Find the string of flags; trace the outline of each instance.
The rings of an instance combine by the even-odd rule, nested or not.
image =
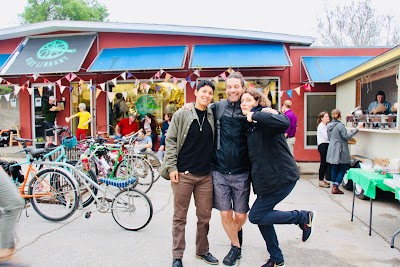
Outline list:
[[[46,86],[51,89],[53,82],[59,87],[61,94],[68,88],[71,93],[74,88],[71,84],[72,81],[78,81],[80,92],[82,84],[88,84],[88,88],[92,90],[96,90],[96,98],[102,93],[107,93],[108,99],[111,103],[114,99],[115,93],[106,91],[106,84],[111,83],[115,86],[118,84],[118,79],[121,78],[125,81],[126,79],[134,80],[134,87],[131,89],[136,96],[139,89],[144,89],[148,93],[155,79],[159,81],[163,76],[164,82],[168,82],[172,81],[174,85],[178,86],[182,90],[186,89],[188,83],[192,89],[195,89],[197,77],[201,77],[201,69],[196,69],[187,78],[181,78],[175,77],[162,69],[160,69],[149,79],[144,80],[136,78],[133,74],[128,71],[123,72],[112,79],[102,83],[96,84],[92,84],[92,80],[86,81],[74,73],[69,73],[57,80],[52,82],[43,77],[43,83],[50,85]],[[276,81],[272,81],[264,88],[257,88],[266,94],[270,93],[274,101],[277,93],[281,98],[285,92],[291,99],[294,91],[299,95],[302,87],[306,92],[311,92],[311,85],[307,83],[293,89],[283,90],[277,91]],[[31,77],[35,82],[41,75],[37,74],[33,74],[26,82],[21,85],[17,84],[13,84],[0,76],[0,85],[4,82],[6,83],[8,87],[14,86],[14,92],[0,96],[0,101],[3,96],[9,102],[11,95],[17,96],[21,90],[27,90],[30,95],[33,93],[34,88],[30,87],[31,83]],[[208,80],[218,83],[221,77],[224,81],[227,79],[227,73],[230,74],[236,72],[231,68],[228,69]],[[38,87],[38,93],[42,98],[43,92],[43,87]],[[68,81],[69,86],[63,85],[62,83],[64,79]],[[160,90],[160,86],[156,86],[156,91]],[[124,98],[127,96],[127,92],[123,92]],[[196,76],[194,80],[192,80],[192,75]],[[173,87],[169,87],[168,90],[171,91]],[[249,87],[255,87],[252,83]]]

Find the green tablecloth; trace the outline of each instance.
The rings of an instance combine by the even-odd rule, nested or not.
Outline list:
[[[385,191],[396,192],[399,190],[395,190],[388,186],[384,184],[384,179],[391,179],[384,175],[377,173],[366,172],[358,168],[351,168],[347,171],[346,175],[347,179],[354,181],[356,183],[361,186],[361,187],[364,191],[364,195],[370,198],[375,199],[376,197],[376,187],[377,187]]]

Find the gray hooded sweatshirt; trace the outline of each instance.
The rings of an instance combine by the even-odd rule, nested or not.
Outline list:
[[[328,130],[329,144],[327,153],[327,157],[326,159],[328,163],[333,164],[350,164],[350,154],[348,144],[348,140],[354,136],[358,131],[358,129],[352,129],[349,134],[343,123],[337,120],[332,120],[327,126]]]

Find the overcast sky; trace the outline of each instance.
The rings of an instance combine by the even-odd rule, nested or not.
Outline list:
[[[205,0],[194,1],[174,0],[129,0],[97,0],[107,6],[110,15],[108,19],[113,22],[129,22],[186,25],[195,26],[204,26],[251,30],[309,36],[318,37],[316,29],[316,17],[322,12],[323,0],[281,0],[275,1],[257,0],[235,1]],[[20,25],[16,14],[22,13],[27,2],[26,0],[6,0],[8,5],[2,4],[2,16],[0,16],[0,28],[6,28]],[[400,4],[395,0],[371,0],[373,6],[381,13],[386,13],[390,12],[400,18]],[[330,0],[329,3],[346,3],[350,0]]]

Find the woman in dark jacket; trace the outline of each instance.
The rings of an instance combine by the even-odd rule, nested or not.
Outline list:
[[[266,243],[270,258],[264,266],[284,266],[284,259],[277,240],[274,224],[297,224],[303,231],[302,242],[307,241],[311,235],[314,228],[312,225],[315,219],[315,212],[302,210],[286,211],[282,211],[274,210],[274,207],[290,194],[299,178],[299,172],[295,161],[289,150],[284,134],[289,125],[289,121],[287,117],[271,108],[263,108],[260,104],[269,102],[261,92],[255,89],[249,89],[241,96],[241,108],[243,113],[247,118],[250,124],[247,134],[247,138],[250,160],[252,165],[251,174],[253,187],[257,198],[252,207],[249,214],[249,219],[253,224],[257,224]]]

